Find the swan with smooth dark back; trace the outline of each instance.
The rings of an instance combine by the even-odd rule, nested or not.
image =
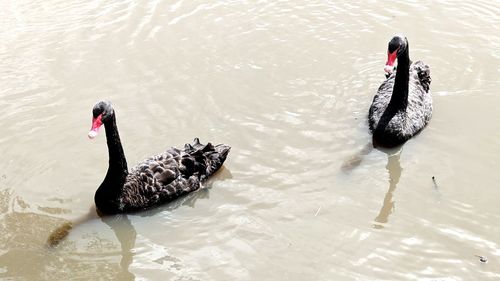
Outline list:
[[[404,143],[418,133],[427,125],[431,118],[432,114],[432,98],[429,87],[431,82],[429,66],[421,61],[417,61],[412,63],[409,57],[409,46],[407,38],[403,36],[394,36],[390,41],[388,45],[388,59],[384,69],[388,74],[387,80],[382,83],[374,97],[373,101],[369,110],[369,127],[373,134],[373,146],[394,147]],[[397,59],[396,73],[394,71],[394,64]]]
[[[97,136],[100,127],[104,125],[106,134],[109,157],[109,166],[105,178],[97,190],[94,197],[96,206],[102,213],[111,214],[139,211],[174,200],[179,197],[199,189],[203,181],[216,172],[223,164],[230,150],[229,146],[223,144],[213,145],[209,143],[202,145],[196,137],[192,144],[186,144],[183,149],[172,148],[160,154],[146,159],[129,171],[117,128],[115,112],[111,104],[105,101],[100,101],[93,107],[93,115],[92,126],[88,135],[91,139]]]

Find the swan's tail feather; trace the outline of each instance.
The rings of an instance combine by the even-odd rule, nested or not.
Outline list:
[[[200,175],[200,179],[204,180],[208,177],[216,172],[223,164],[226,159],[231,147],[223,144],[214,145],[209,142],[205,145],[200,143],[199,139],[195,138],[192,144],[186,144],[184,148],[185,152],[186,152],[195,159],[194,163],[195,169]]]

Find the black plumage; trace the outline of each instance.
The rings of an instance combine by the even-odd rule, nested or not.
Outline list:
[[[89,137],[94,138],[99,128],[103,124],[105,128],[109,155],[109,166],[105,179],[97,190],[94,197],[97,208],[103,213],[122,213],[142,210],[171,201],[188,193],[199,189],[203,181],[218,170],[223,164],[230,150],[229,146],[221,144],[215,146],[209,143],[203,146],[196,137],[192,144],[186,144],[183,149],[172,148],[160,154],[148,158],[128,171],[125,157],[116,125],[116,118],[114,110],[109,102],[99,102],[93,108],[93,125]]]
[[[389,59],[386,67],[387,71],[391,71],[392,67],[391,60],[391,56],[397,56],[398,65],[395,73],[391,73],[386,80],[380,86],[369,110],[369,127],[373,134],[373,142],[375,146],[392,147],[402,144],[421,131],[427,125],[431,118],[432,114],[432,97],[430,91],[430,84],[431,82],[429,66],[420,61],[412,63],[409,57],[409,45],[406,37],[400,36],[395,36],[389,43],[388,51]]]

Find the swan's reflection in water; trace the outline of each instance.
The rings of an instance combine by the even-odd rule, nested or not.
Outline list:
[[[112,215],[108,216],[99,214],[103,222],[111,228],[120,244],[121,248],[121,258],[120,265],[121,271],[119,271],[116,277],[116,280],[135,280],[135,275],[130,270],[130,266],[133,261],[134,254],[133,250],[135,246],[137,236],[137,232],[130,219],[129,216],[149,217],[162,212],[170,212],[181,206],[186,205],[191,207],[195,207],[195,202],[199,199],[205,199],[209,198],[209,188],[204,188],[197,191],[170,203],[166,205],[149,210],[127,215],[125,214]]]
[[[395,203],[393,200],[393,192],[395,191],[403,170],[400,164],[400,157],[402,149],[401,147],[399,150],[395,151],[394,150],[388,151],[384,151],[388,156],[388,161],[386,167],[389,174],[389,187],[384,198],[382,206],[376,218],[374,219],[376,223],[372,225],[375,228],[383,228],[383,224],[386,224],[390,215],[391,215],[395,208]]]
[[[129,215],[123,214],[107,216],[99,214],[101,220],[111,228],[115,234],[121,246],[121,259],[120,264],[121,270],[117,275],[115,280],[135,280],[135,275],[130,270],[130,266],[133,261],[134,254],[133,250],[136,242],[137,233],[132,223],[129,218],[129,216],[149,217],[157,214],[161,212],[169,212],[173,211],[181,206],[188,206],[194,208],[197,200],[202,199],[208,199],[212,181],[220,181],[225,179],[232,178],[231,172],[223,167],[217,172],[216,177],[213,177],[203,184],[206,186],[210,186],[198,190],[165,205],[150,209],[145,211],[134,213]]]
[[[116,280],[135,280],[135,275],[130,272],[129,268],[133,260],[133,254],[132,249],[134,248],[137,234],[135,229],[131,223],[127,215],[121,214],[123,215],[108,216],[104,216],[100,219],[111,228],[115,234],[121,246],[121,253],[122,257],[120,263],[121,272],[120,270],[116,276]]]
[[[387,154],[388,160],[386,167],[389,175],[389,187],[384,198],[382,207],[374,220],[373,228],[381,229],[387,223],[389,217],[395,209],[395,203],[392,199],[403,170],[400,164],[400,157],[403,146],[398,146],[400,147],[390,149],[376,148],[378,150],[386,154]],[[345,160],[340,168],[345,173],[349,173],[361,164],[364,158],[374,150],[373,143],[368,143],[359,151]]]

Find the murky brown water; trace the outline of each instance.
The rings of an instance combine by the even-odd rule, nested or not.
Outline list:
[[[498,280],[500,276],[500,172],[500,82],[500,3],[493,1],[448,1],[403,4],[391,1],[329,3],[325,1],[87,1],[20,1],[0,2],[0,155],[0,278],[22,280],[334,280]],[[225,142],[233,147],[223,171],[207,184],[208,188],[177,201],[145,213],[99,219],[92,208],[94,192],[107,170],[107,154],[104,134],[94,141],[87,140],[92,105],[101,98],[111,100],[116,108],[118,123],[129,166],[172,145],[179,146],[197,136],[203,141]],[[434,117],[424,132],[397,151],[365,150],[370,143],[366,117],[373,96],[383,77],[387,40],[399,31],[408,35],[411,58],[423,60],[431,66]],[[48,234],[66,221],[86,216],[90,208],[91,218],[76,226],[55,250],[44,247]],[[481,263],[475,255],[487,256],[489,263]]]

